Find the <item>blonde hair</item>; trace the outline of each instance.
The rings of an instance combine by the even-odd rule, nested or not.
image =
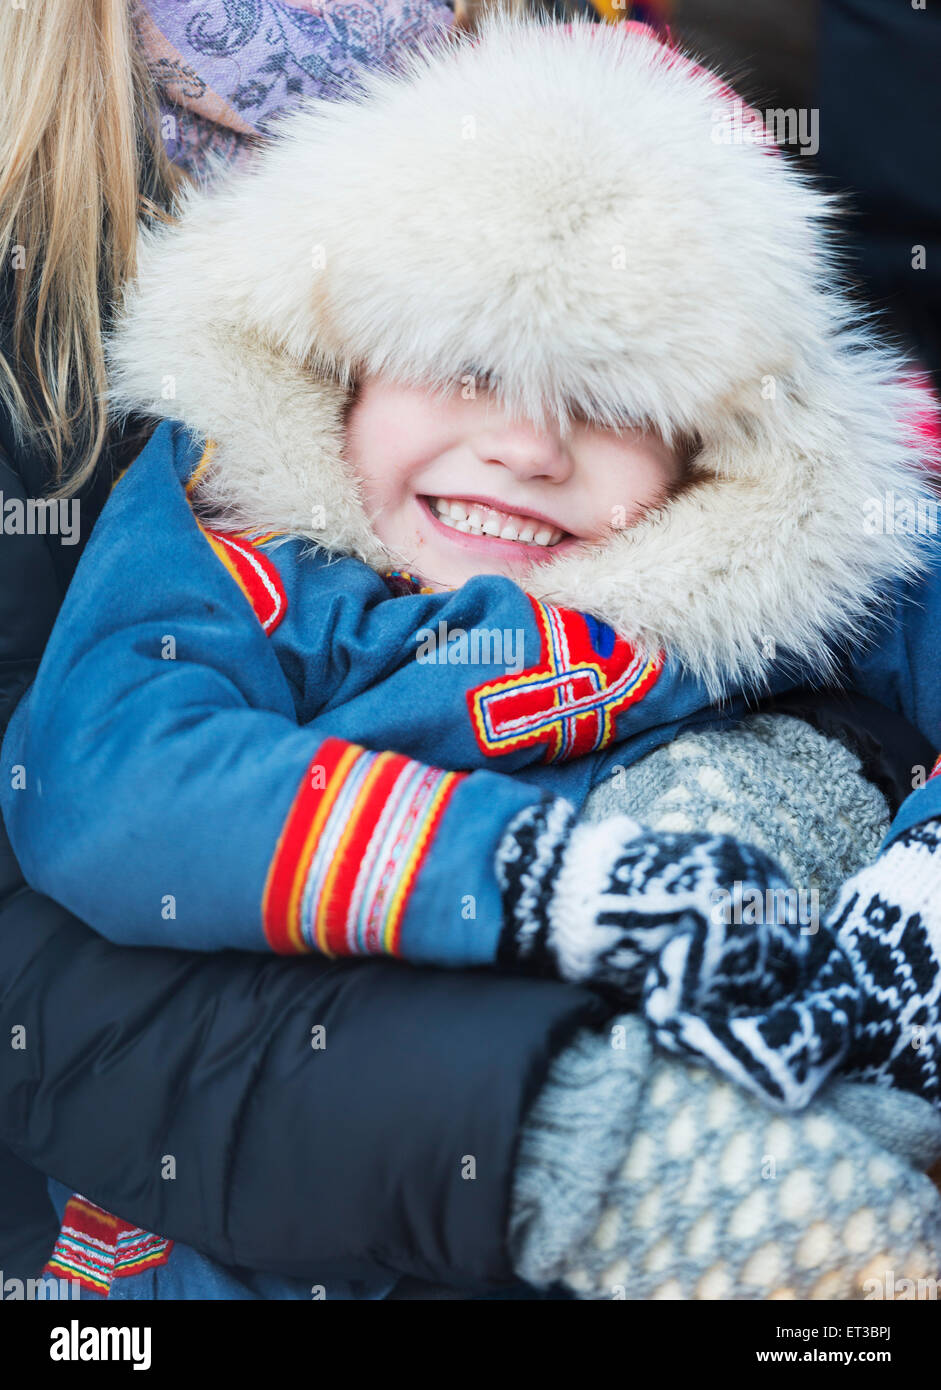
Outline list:
[[[76,490],[91,476],[107,441],[106,373],[101,334],[112,304],[135,269],[139,215],[167,218],[172,214],[173,195],[188,176],[172,164],[161,142],[158,94],[137,42],[129,0],[83,0],[65,5],[55,0],[30,0],[25,7],[0,6],[0,88],[5,93],[0,114],[0,267],[12,294],[6,306],[0,365],[0,400],[9,413],[18,445],[42,448],[50,456],[51,482],[60,493]]]

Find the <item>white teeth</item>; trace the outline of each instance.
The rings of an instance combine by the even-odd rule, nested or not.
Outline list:
[[[508,522],[502,525],[494,513],[478,504],[465,504],[449,499],[429,498],[432,508],[442,523],[465,534],[487,535],[509,541],[546,546],[555,545],[566,533],[559,528],[546,526],[521,517],[518,526]]]

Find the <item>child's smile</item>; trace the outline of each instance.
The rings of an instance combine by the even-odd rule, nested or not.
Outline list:
[[[448,394],[368,376],[360,385],[347,419],[346,452],[362,486],[364,505],[376,535],[401,564],[433,586],[455,587],[478,573],[502,574],[520,580],[534,564],[545,564],[583,542],[600,542],[616,528],[630,525],[665,499],[681,477],[683,467],[677,454],[655,436],[638,430],[613,431],[576,421],[565,431],[511,418],[489,389],[466,398],[459,389]]]
[[[523,556],[535,563],[549,558],[560,549],[567,549],[576,538],[546,515],[525,511],[512,510],[491,498],[421,497],[417,500],[428,512],[432,524],[451,533],[449,539],[455,544],[482,555],[505,556],[508,562],[515,563]]]

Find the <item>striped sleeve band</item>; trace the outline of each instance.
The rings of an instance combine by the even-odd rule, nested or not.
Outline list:
[[[378,753],[340,739],[327,738],[317,751],[285,821],[268,873],[262,908],[265,936],[273,950],[284,954],[315,951],[331,956],[401,954],[401,930],[408,899],[454,790],[467,774],[442,771],[395,753]]]

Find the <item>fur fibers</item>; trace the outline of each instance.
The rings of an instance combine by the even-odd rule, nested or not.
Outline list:
[[[387,552],[372,533],[343,451],[343,414],[352,380],[370,371],[447,390],[468,374],[486,372],[509,407],[536,420],[567,421],[574,411],[604,426],[643,425],[694,445],[696,485],[632,527],[534,569],[526,587],[543,599],[592,612],[636,645],[676,656],[717,693],[729,678],[760,686],[770,653],[791,654],[824,676],[835,639],[851,640],[893,579],[918,569],[918,543],[904,534],[866,534],[863,509],[889,492],[912,506],[924,494],[911,419],[922,405],[900,359],[881,345],[841,290],[830,241],[831,202],[782,154],[761,145],[714,138],[732,96],[714,77],[636,26],[559,25],[504,17],[491,20],[477,39],[442,40],[405,58],[396,74],[371,74],[342,102],[308,101],[288,115],[249,169],[224,172],[185,196],[178,224],[143,232],[137,279],[127,293],[108,347],[114,408],[175,418],[219,445],[200,500],[216,523],[287,532],[383,568],[415,566],[415,557]]]

